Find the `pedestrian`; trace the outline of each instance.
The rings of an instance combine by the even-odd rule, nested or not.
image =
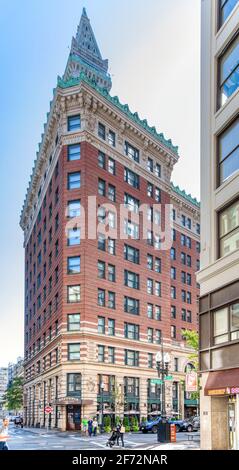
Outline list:
[[[125,428],[122,422],[120,422],[117,426],[116,430],[117,434],[117,444],[119,447],[119,439],[121,439],[121,443],[123,448],[124,446],[124,438]]]
[[[9,440],[8,429],[9,423],[8,419],[5,418],[3,421],[2,426],[0,426],[0,450],[9,450],[7,443],[8,438]]]
[[[93,423],[92,419],[89,419],[88,422],[88,433],[90,437],[92,436],[93,428]]]
[[[87,431],[88,423],[87,418],[84,417],[82,420],[82,429],[84,434],[86,435]]]
[[[93,428],[94,436],[96,436],[98,427],[98,422],[96,418],[96,416],[93,421]]]

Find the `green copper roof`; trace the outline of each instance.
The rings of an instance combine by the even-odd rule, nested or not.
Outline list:
[[[180,189],[179,186],[175,186],[172,182],[171,184],[173,191],[186,200],[197,207],[200,208],[200,203],[197,199],[192,197],[191,194],[187,194],[185,191]]]
[[[178,146],[173,146],[171,139],[167,140],[162,133],[158,133],[155,127],[150,127],[146,119],[140,119],[138,113],[134,113],[130,111],[128,104],[123,105],[119,100],[118,96],[113,97],[109,94],[107,90],[100,88],[94,80],[90,79],[82,72],[77,78],[73,78],[65,82],[61,77],[58,77],[58,87],[62,88],[66,88],[71,87],[78,85],[83,81],[89,85],[101,95],[114,105],[128,117],[134,122],[142,127],[145,131],[149,132],[152,136],[158,140],[178,156]]]

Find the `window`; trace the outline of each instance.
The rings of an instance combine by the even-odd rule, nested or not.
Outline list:
[[[68,131],[74,131],[80,129],[81,125],[81,122],[80,115],[75,115],[77,116],[68,116]]]
[[[75,256],[77,257],[68,257],[67,262],[67,273],[70,274],[76,274],[80,273],[81,269],[81,267],[80,260],[81,260],[80,256]]]
[[[186,284],[186,272],[182,271],[181,274],[181,282],[185,284]]]
[[[174,358],[174,371],[177,372],[179,371],[179,359],[178,358]]]
[[[98,317],[98,333],[103,334],[105,334],[105,318],[103,317]]]
[[[147,316],[149,319],[153,319],[153,304],[147,304]]]
[[[149,254],[147,256],[147,267],[149,270],[153,270],[153,256]]]
[[[126,297],[125,295],[124,300],[124,311],[127,313],[138,315],[139,315],[139,300],[130,297]]]
[[[214,344],[220,344],[228,341],[228,310],[229,309],[225,308],[214,312],[213,317],[213,330]]]
[[[186,224],[186,216],[182,214],[181,217],[181,223],[185,228]]]
[[[116,216],[115,212],[113,212],[109,211],[108,214],[108,223],[109,227],[114,228],[116,228]]]
[[[188,267],[191,267],[191,263],[192,265],[191,260],[191,256],[189,255],[187,255],[186,260],[187,258],[187,263],[186,263]]]
[[[170,251],[170,254],[171,260],[176,260],[176,249],[172,247]]]
[[[155,281],[155,295],[159,297],[161,297],[161,282],[159,282]]]
[[[105,346],[101,345],[98,345],[98,362],[102,362],[101,363],[105,362]]]
[[[191,323],[192,321],[192,312],[191,311],[187,311],[187,322]]]
[[[175,286],[171,286],[171,297],[172,299],[176,299],[176,287]]]
[[[73,145],[69,145],[68,148],[68,161],[72,161],[79,160],[81,156],[81,149],[80,144],[75,144]]]
[[[116,167],[115,160],[113,160],[113,159],[109,157],[108,160],[108,172],[113,175],[115,175],[116,171]]]
[[[104,235],[100,234],[98,234],[98,249],[102,251],[105,251],[106,249],[106,240]]]
[[[138,249],[136,248],[125,244],[124,247],[124,259],[133,263],[138,264],[139,264],[139,253],[140,253]]]
[[[124,222],[124,234],[128,235],[129,236],[133,239],[139,239],[139,225],[130,221],[125,219]]]
[[[108,198],[113,202],[117,201],[116,200],[116,190],[115,186],[109,184],[108,187]]]
[[[147,337],[148,343],[153,343],[153,328],[151,328],[149,327],[147,331]]]
[[[67,374],[67,396],[72,396],[81,397],[81,374]]]
[[[219,184],[222,184],[223,182],[237,171],[239,170],[239,117],[237,120],[218,137],[218,154],[219,176]]]
[[[115,348],[113,347],[108,347],[108,362],[114,364],[115,362]]]
[[[103,207],[99,207],[97,212],[98,222],[100,224],[105,224],[106,222],[106,209]]]
[[[115,267],[114,265],[110,265],[109,263],[108,268],[108,280],[112,282],[115,282],[116,280],[116,272]]]
[[[186,254],[183,252],[181,252],[181,261],[183,265],[186,265],[186,261],[187,257],[186,259]]]
[[[151,279],[147,279],[147,293],[151,295],[153,294],[153,280]]]
[[[230,306],[230,320],[231,340],[239,339],[239,303],[237,303]]]
[[[192,281],[191,274],[187,273],[187,284],[190,285],[192,284]]]
[[[139,340],[139,326],[135,324],[125,323],[124,326],[125,338],[133,340]]]
[[[106,157],[104,153],[100,151],[98,153],[98,166],[103,169],[105,169],[106,163]]]
[[[157,344],[161,344],[161,330],[156,329],[155,332],[155,343]]]
[[[148,368],[153,368],[153,354],[152,353],[148,353]]]
[[[140,204],[139,200],[130,195],[126,193],[124,195],[124,204],[128,209],[128,210],[133,212],[138,213],[139,209],[139,204]]]
[[[106,184],[104,180],[100,179],[98,179],[98,194],[102,196],[105,196],[106,192]]]
[[[68,360],[80,360],[80,343],[71,343],[73,344],[68,344]]]
[[[147,194],[149,197],[153,197],[153,186],[149,181],[147,184]]]
[[[81,176],[80,172],[76,172],[72,173],[69,173],[68,176],[68,189],[71,190],[75,189],[79,189],[81,185]]]
[[[124,285],[130,287],[130,288],[139,289],[139,275],[135,273],[125,270],[124,273]]]
[[[176,339],[176,326],[172,325],[171,328],[171,337],[172,339]]]
[[[105,279],[105,262],[101,261],[98,261],[98,278],[103,279]]]
[[[109,319],[108,322],[108,335],[111,336],[115,336],[115,320],[113,319]]]
[[[114,132],[110,130],[109,129],[108,136],[108,142],[111,146],[115,147],[116,141],[116,137]]]
[[[155,190],[155,198],[156,202],[161,202],[161,191],[160,189],[156,187]]]
[[[186,246],[186,236],[183,234],[181,234],[181,246]]]
[[[124,181],[128,183],[131,186],[137,189],[139,189],[139,175],[138,175],[132,171],[127,168],[125,168],[124,171]]]
[[[138,162],[139,162],[139,150],[134,147],[126,141],[125,144],[125,154],[135,161]]]
[[[115,249],[115,243],[116,245],[115,239],[108,238],[108,253],[114,255],[115,255],[116,250]]]
[[[108,308],[113,309],[117,308],[116,307],[116,302],[115,297],[116,297],[114,292],[108,292]]]
[[[161,165],[157,163],[156,162],[155,169],[155,173],[158,178],[162,177],[161,176]]]
[[[186,309],[183,308],[181,312],[182,316],[182,321],[186,321]]]
[[[171,318],[176,319],[176,306],[171,306]]]
[[[71,246],[80,245],[80,229],[74,228],[68,230],[68,236],[67,240],[68,246]]]
[[[101,289],[98,289],[98,305],[101,306],[105,306],[105,290]]]
[[[67,317],[67,327],[68,331],[79,331],[80,329],[80,315],[79,313],[77,314],[68,314]]]
[[[176,268],[175,267],[171,267],[171,278],[172,280],[176,280]]]
[[[196,223],[196,232],[199,236],[201,232],[201,228],[199,223]]]
[[[153,174],[154,170],[154,163],[152,159],[150,158],[148,158],[147,167],[148,171],[152,172]]]
[[[67,289],[67,301],[70,303],[75,303],[80,301],[80,285],[77,285],[73,286],[68,286]]]
[[[181,296],[182,302],[186,302],[186,291],[184,290],[181,291]]]
[[[98,136],[104,140],[106,139],[106,131],[105,126],[101,123],[99,121],[98,126]]]
[[[191,243],[192,245],[191,238],[190,237],[186,237],[186,246],[191,249]]]
[[[191,292],[187,292],[187,303],[190,304],[191,304]]]
[[[155,320],[160,321],[161,321],[161,306],[157,306],[156,304],[155,309]]]
[[[237,201],[219,214],[219,231],[220,247],[220,251],[219,256],[221,257],[230,253],[235,250],[239,248],[239,201]]]
[[[189,218],[187,218],[187,228],[190,229],[191,229],[191,219]]]
[[[239,36],[237,36],[235,40],[231,43],[227,49],[219,59],[219,74],[218,95],[219,93],[218,101],[219,107],[224,105],[228,99],[235,91],[239,86]]]
[[[219,18],[220,16],[219,26],[221,27],[226,20],[229,16],[236,5],[237,5],[238,1],[239,0],[219,0]]]
[[[80,205],[80,200],[72,200],[74,201],[69,201],[67,207],[67,213],[68,217],[72,218],[81,216],[80,215],[80,209],[81,203]]]
[[[196,242],[196,250],[199,254],[200,252],[200,242]]]
[[[155,260],[155,272],[160,273],[161,273],[161,259],[156,257]]]
[[[137,367],[139,366],[139,353],[138,351],[126,350],[125,351],[125,365]]]

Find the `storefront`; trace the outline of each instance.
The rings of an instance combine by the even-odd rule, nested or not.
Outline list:
[[[216,423],[217,427],[217,432],[221,434],[227,440],[226,445],[229,450],[239,450],[239,369],[233,369],[229,370],[211,372],[209,374],[204,392],[205,396],[211,397],[211,407],[214,414],[215,414],[214,410],[216,410],[218,414],[225,417],[220,422]]]
[[[83,417],[84,405],[92,404],[92,402],[88,400],[83,400],[79,398],[67,397],[56,402],[55,405],[56,405],[60,415],[64,417],[64,423],[62,423],[63,430],[73,431],[77,431],[81,430],[81,425]]]

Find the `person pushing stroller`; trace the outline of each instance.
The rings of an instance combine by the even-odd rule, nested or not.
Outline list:
[[[115,445],[118,435],[116,428],[114,428],[111,435],[106,444],[106,446],[113,447]]]

